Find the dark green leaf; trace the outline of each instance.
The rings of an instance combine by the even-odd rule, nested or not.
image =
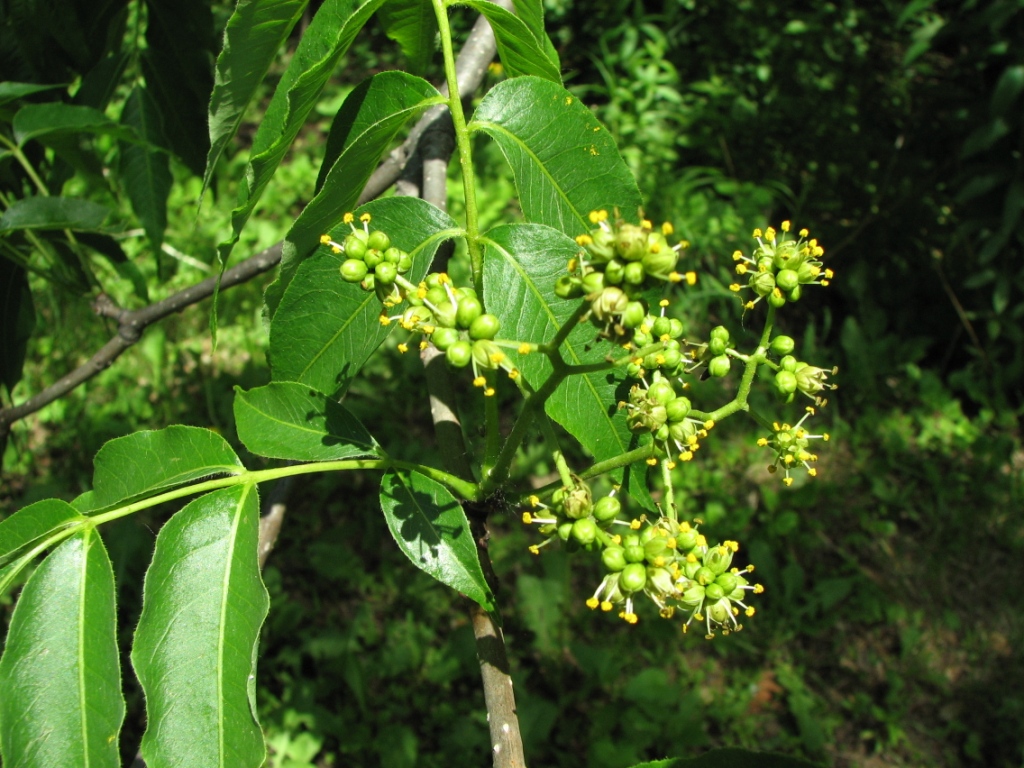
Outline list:
[[[194,174],[202,176],[209,147],[207,111],[213,85],[212,59],[216,46],[211,3],[206,0],[146,0],[147,19],[146,32],[146,46],[141,55],[141,62],[147,88],[160,112],[165,146],[176,154]]]
[[[24,507],[0,522],[0,565],[5,564],[22,550],[40,541],[49,535],[82,523],[87,519],[66,502],[56,499],[46,499]]]
[[[118,241],[109,235],[79,232],[75,234],[78,242],[98,252],[108,260],[120,277],[130,282],[136,295],[145,302],[149,303],[148,290],[145,278],[134,262],[129,259]]]
[[[583,103],[558,85],[538,78],[524,77],[502,82],[490,91],[476,110],[470,129],[485,131],[499,144],[515,175],[522,210],[528,220],[553,227],[573,237],[591,230],[587,215],[594,210],[619,208],[626,217],[632,216],[641,204],[640,193],[612,138]]]
[[[991,116],[996,117],[1006,116],[1024,89],[1024,65],[1015,65],[1005,68],[996,85],[991,98]]]
[[[119,767],[118,736],[124,713],[117,645],[114,578],[110,562],[97,531],[89,527],[61,544],[33,573],[24,588],[14,611],[0,667],[0,751],[5,765],[46,768],[57,766]]]
[[[273,380],[278,381],[298,381],[335,398],[343,392],[366,360],[394,327],[394,323],[384,328],[379,321],[382,306],[375,294],[342,280],[338,269],[342,259],[325,248],[301,264],[281,301],[270,327],[270,355]],[[371,213],[373,226],[388,233],[393,243],[413,255],[413,267],[406,276],[414,285],[424,277],[440,243],[460,231],[448,215],[420,199],[401,197],[373,201],[359,210]],[[345,225],[334,234],[335,238],[344,238],[349,226]],[[394,315],[403,311],[400,305],[390,311]]]
[[[304,34],[296,51],[276,88],[254,139],[250,159],[245,175],[245,186],[240,192],[240,202],[232,214],[233,238],[222,246],[221,256],[225,260],[252,211],[334,70],[339,59],[347,50],[355,36],[384,0],[326,0],[317,12]]]
[[[553,61],[542,41],[536,37],[526,22],[503,8],[487,0],[460,0],[460,2],[478,11],[487,18],[495,34],[498,53],[505,70],[512,77],[531,75],[539,77],[559,85],[562,83],[560,68],[557,60]]]
[[[252,453],[268,457],[304,461],[323,461],[376,455],[375,443],[361,423],[342,405],[305,385],[291,382],[276,382],[246,392],[236,387],[234,410],[239,439]]]
[[[31,94],[48,90],[66,87],[63,85],[45,85],[41,84],[13,82],[8,81],[6,82],[0,82],[0,105],[5,104]]]
[[[501,337],[535,343],[549,342],[562,325],[569,320],[582,300],[564,300],[554,294],[555,279],[565,272],[565,264],[579,253],[579,247],[572,239],[549,227],[530,224],[500,226],[486,234],[484,260],[484,302],[487,309],[501,320]],[[546,412],[575,437],[599,461],[611,458],[639,446],[637,439],[628,429],[624,415],[617,409],[617,403],[627,398],[629,383],[619,369],[569,376],[546,402]],[[618,357],[626,353],[615,344],[597,338],[598,330],[589,323],[581,323],[574,328],[561,348],[564,360],[571,365],[600,363],[610,355]],[[520,355],[514,351],[508,351],[528,381],[535,389],[544,382],[552,369],[547,357],[539,354]],[[630,494],[647,507],[649,500],[643,482],[629,483]],[[643,469],[632,469],[642,482]]]
[[[437,29],[435,14],[430,0],[388,0],[378,12],[378,18],[385,32],[390,39],[398,43],[408,62],[408,69],[415,74],[423,74],[434,54]]]
[[[173,180],[170,170],[168,155],[154,148],[163,144],[161,139],[160,112],[146,89],[137,85],[132,91],[124,106],[121,117],[122,123],[129,126],[151,146],[122,143],[120,150],[120,177],[135,213],[145,230],[155,257],[158,259],[167,223],[167,200]]]
[[[244,468],[227,442],[218,433],[202,428],[176,425],[157,431],[143,431],[109,441],[98,452],[95,460],[94,489],[90,503],[94,511],[143,496],[155,494],[211,475],[238,474]]]
[[[52,138],[81,133],[112,135],[127,140],[138,140],[133,132],[109,118],[102,112],[91,107],[68,104],[60,102],[45,102],[47,103],[25,105],[15,115],[12,122],[15,141],[21,146],[33,139],[45,142]]]
[[[560,69],[560,63],[558,55],[545,30],[543,4],[542,0],[513,0],[513,6],[515,13],[526,25],[554,65]]]
[[[308,5],[308,0],[240,0],[226,26],[223,47],[217,59],[214,85],[209,104],[209,120],[210,147],[204,179],[204,189],[208,186],[218,160],[224,148],[236,133],[246,111],[282,45]]]
[[[709,751],[697,758],[672,758],[647,762],[633,766],[633,768],[816,768],[816,764],[801,759],[773,753],[759,752],[736,748],[723,748]]]
[[[266,758],[263,737],[255,717],[255,670],[259,631],[268,611],[269,598],[260,576],[257,556],[259,507],[255,487],[246,485],[223,489],[198,498],[175,515],[161,528],[144,585],[143,607],[132,651],[132,662],[145,694],[148,726],[142,740],[141,753],[149,766],[257,768]]]
[[[74,94],[73,103],[91,107],[101,110],[105,109],[116,92],[126,67],[134,59],[129,52],[113,52],[103,58],[87,73],[83,77],[79,87]]]
[[[464,594],[489,611],[495,610],[494,598],[488,587],[479,563],[475,542],[466,517],[458,500],[443,486],[417,472],[389,472],[382,479],[380,501],[389,529],[401,549],[414,565],[448,586]]]
[[[16,230],[51,230],[70,229],[74,231],[99,232],[112,231],[111,227],[106,225],[114,212],[106,206],[89,200],[63,197],[40,197],[17,199],[4,213],[0,220],[0,232]]]
[[[21,379],[27,344],[35,328],[35,314],[34,305],[25,270],[21,267],[8,259],[0,258],[0,325],[4,330],[4,339],[0,347],[0,382],[10,394]]]
[[[406,123],[433,105],[443,101],[443,97],[426,81],[399,71],[390,71],[368,78],[349,94],[335,118],[327,144],[326,155],[317,184],[318,193],[302,212],[286,236],[284,243],[280,277],[267,293],[267,300],[272,312],[276,308],[274,302],[287,286],[299,263],[318,245],[320,236],[338,225],[343,214],[355,206],[365,183],[374,170],[381,155],[391,146],[393,138]]]

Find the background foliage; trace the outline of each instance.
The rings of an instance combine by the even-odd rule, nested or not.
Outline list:
[[[609,623],[582,606],[591,579],[557,553],[530,558],[517,519],[494,521],[493,544],[528,753],[535,764],[613,766],[725,744],[772,748],[838,765],[1021,765],[1021,594],[1024,455],[1019,434],[1024,372],[1021,147],[1024,13],[1016,2],[777,4],[565,1],[548,3],[548,20],[567,81],[621,142],[653,218],[675,221],[702,276],[694,305],[678,308],[693,324],[739,317],[727,291],[731,253],[755,226],[789,217],[818,235],[837,277],[832,290],[807,298],[822,321],[804,331],[810,361],[838,361],[842,388],[832,400],[833,440],[818,480],[786,490],[769,480],[747,430],[724,424],[698,462],[679,471],[685,506],[723,536],[742,540],[768,589],[758,616],[743,633],[707,644],[644,616],[636,628]],[[131,141],[101,122],[84,145],[58,135],[24,145],[52,193],[86,199],[111,211],[93,239],[73,243],[59,230],[3,232],[4,270],[35,252],[49,259],[21,277],[34,299],[31,313],[5,295],[4,339],[28,338],[24,379],[3,375],[19,402],[73,367],[110,334],[87,304],[97,283],[129,307],[164,296],[209,275],[226,232],[250,138],[271,95],[262,93],[224,157],[198,217],[205,135],[187,121],[205,113],[213,51],[231,6],[197,2],[171,15],[160,2],[85,4],[46,30],[28,3],[0,2],[3,79],[46,84],[81,82],[70,104],[100,109],[167,151],[167,230],[159,225],[159,184],[140,199],[132,190]],[[376,479],[352,474],[311,480],[292,490],[284,533],[265,573],[272,606],[260,647],[260,714],[278,765],[448,765],[487,745],[472,637],[461,605],[426,576],[408,568],[376,512]],[[218,346],[213,349],[202,307],[154,327],[121,362],[17,427],[4,455],[0,501],[9,512],[46,495],[71,499],[88,486],[94,453],[110,437],[173,423],[213,425],[235,445],[231,387],[267,383],[261,291],[269,278],[222,294]],[[281,239],[314,187],[328,122],[353,84],[400,61],[383,32],[372,24],[347,56],[348,65],[289,154],[285,171],[266,192],[235,253],[245,255]],[[418,363],[388,347],[352,384],[345,403],[386,444],[401,439],[411,459],[433,450]],[[140,578],[166,513],[155,512],[104,531],[119,586],[120,627],[138,624]],[[510,212],[508,172],[493,146],[481,150],[485,217]],[[0,159],[0,187],[8,210],[30,183],[8,156]],[[141,730],[140,695],[127,678],[129,713],[122,745],[133,753]],[[54,103],[54,92],[39,92],[16,103]],[[13,126],[14,102],[6,102],[0,120]],[[167,91],[173,74],[191,87]],[[534,472],[553,471],[538,453]]]

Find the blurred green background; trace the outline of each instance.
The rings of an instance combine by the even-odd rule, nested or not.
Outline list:
[[[492,547],[528,758],[533,765],[615,767],[725,744],[777,750],[836,766],[1024,766],[1024,564],[1024,458],[1020,430],[1024,391],[1024,4],[1016,0],[945,2],[823,2],[546,0],[549,29],[562,58],[566,82],[613,131],[644,192],[649,218],[674,222],[701,280],[671,307],[697,335],[722,322],[743,339],[759,330],[729,292],[733,249],[750,247],[750,230],[789,219],[819,238],[836,279],[781,315],[781,329],[797,338],[801,358],[821,367],[840,366],[839,385],[821,419],[832,435],[816,479],[787,489],[766,474],[753,423],[732,419],[717,428],[695,461],[676,470],[683,506],[715,539],[738,539],[767,589],[743,632],[707,642],[648,611],[634,628],[583,606],[600,578],[598,564],[556,552],[528,555],[533,539],[513,514],[492,521]],[[273,602],[260,647],[259,704],[275,767],[485,765],[489,745],[471,630],[461,600],[409,566],[391,540],[376,505],[377,477],[354,474],[321,477],[292,488],[283,534],[264,574]],[[221,295],[218,345],[210,343],[208,302],[157,325],[113,367],[17,426],[3,457],[0,515],[47,496],[73,497],[89,486],[92,456],[107,438],[174,423],[213,426],[234,442],[231,388],[267,382],[261,305],[268,275]],[[156,265],[141,234],[122,242],[157,300],[210,275],[261,106],[256,107],[218,169],[215,186],[198,211],[199,179],[176,159],[166,242],[175,252]],[[234,255],[237,259],[279,240],[312,191],[327,129],[344,93],[367,74],[403,65],[389,40],[373,25],[363,34],[270,188]],[[418,360],[396,353],[394,337],[354,386],[346,401],[383,445],[427,462],[436,455]],[[90,313],[88,287],[31,276],[37,321],[16,403],[54,382],[108,338],[113,326]],[[156,531],[171,510],[153,510],[104,531],[118,571],[125,640],[137,620],[141,582]],[[510,175],[494,146],[477,146],[484,223],[517,215]],[[133,756],[142,727],[141,695],[129,675],[124,753]],[[142,305],[129,282],[108,266],[97,271],[102,286],[129,307]],[[553,471],[536,446],[524,452],[520,480]],[[729,380],[700,388],[701,398],[726,400]],[[96,181],[68,180],[79,194],[98,195]],[[223,26],[231,7],[219,2],[209,23]],[[0,183],[11,184],[9,163],[0,160]],[[0,602],[0,625],[13,607],[9,597]],[[461,212],[453,173],[451,211]],[[799,414],[766,401],[784,419]]]

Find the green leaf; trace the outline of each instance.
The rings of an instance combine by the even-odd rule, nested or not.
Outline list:
[[[325,0],[303,35],[298,47],[275,90],[254,138],[249,164],[244,175],[245,183],[239,194],[239,204],[232,213],[233,238],[222,245],[221,255],[224,262],[256,204],[333,72],[339,59],[348,49],[355,35],[385,0]]]
[[[66,502],[56,499],[46,499],[29,505],[0,521],[0,565],[4,565],[22,550],[40,541],[51,534],[85,522],[86,518]]]
[[[0,258],[0,327],[4,328],[4,340],[0,348],[0,382],[6,389],[9,396],[17,384],[21,380],[27,344],[35,328],[35,309],[25,270],[19,265],[8,259]]]
[[[379,321],[382,304],[375,294],[342,280],[339,271],[341,258],[325,249],[302,263],[282,299],[270,326],[270,355],[273,380],[278,381],[297,381],[335,398],[343,392],[368,358],[396,325],[382,326]],[[373,226],[388,233],[393,243],[413,255],[413,267],[406,276],[414,284],[423,279],[440,242],[461,232],[447,214],[419,199],[400,197],[374,201],[358,210],[371,213]],[[333,236],[341,239],[349,229],[345,224]],[[391,310],[392,314],[401,313],[401,305]]]
[[[478,559],[475,542],[467,519],[458,500],[442,485],[416,472],[393,472],[382,477],[380,501],[388,526],[399,547],[414,565],[439,581],[467,596],[489,611],[495,610],[494,598],[488,587]]]
[[[460,3],[474,9],[486,17],[495,34],[498,54],[507,74],[514,78],[529,75],[537,76],[560,86],[562,82],[560,69],[557,61],[552,61],[542,44],[523,20],[505,9],[487,0],[460,0]]]
[[[759,752],[737,748],[722,748],[709,751],[697,758],[672,758],[636,764],[633,768],[815,768],[816,764],[804,760],[775,753]]]
[[[209,125],[210,145],[203,185],[204,191],[208,186],[218,160],[224,148],[236,133],[245,113],[281,47],[307,7],[309,0],[240,0],[225,28],[223,48],[217,59],[214,85],[209,104]]]
[[[238,437],[249,450],[258,455],[275,458],[304,461],[325,461],[376,455],[375,441],[358,420],[339,403],[304,385],[292,382],[275,382],[246,392],[237,387],[234,408]]]
[[[990,105],[990,113],[992,117],[1006,117],[1024,89],[1024,65],[1017,64],[1006,68],[1000,77],[992,94]]]
[[[19,230],[51,230],[70,229],[76,231],[109,232],[114,230],[105,223],[113,216],[113,211],[105,205],[84,199],[51,196],[45,197],[39,196],[16,200],[4,213],[0,220],[0,232]]]
[[[580,252],[577,243],[555,229],[535,224],[503,225],[489,231],[484,240],[484,305],[501,320],[501,337],[540,344],[550,341],[562,325],[571,318],[581,300],[564,300],[554,294],[555,279],[565,273],[565,265]],[[599,461],[615,457],[640,445],[637,437],[631,433],[616,403],[627,398],[630,384],[619,368],[571,376],[563,381],[546,403],[546,413],[566,429]],[[611,341],[597,339],[598,330],[588,323],[581,323],[574,328],[561,347],[563,358],[570,365],[600,363],[608,356],[621,357],[625,352]],[[510,349],[509,354],[532,387],[538,388],[553,370],[547,357],[540,354],[521,355]],[[630,470],[641,481],[628,483],[629,494],[646,507],[650,498],[643,481],[646,466]]]
[[[31,94],[58,88],[64,88],[66,85],[47,85],[31,83],[13,82],[7,81],[5,82],[0,82],[0,105],[5,104]]]
[[[174,515],[161,529],[144,585],[143,608],[130,657],[145,694],[148,726],[140,748],[147,765],[189,768],[258,768],[266,757],[263,739],[255,714],[254,684],[259,631],[269,608],[269,598],[260,576],[257,556],[259,509],[255,486],[246,485],[222,489],[198,498]]]
[[[477,109],[469,128],[485,132],[495,139],[513,170],[523,213],[529,221],[550,226],[574,237],[592,229],[587,216],[592,210],[619,208],[624,216],[632,217],[642,203],[639,191],[612,138],[582,102],[558,85],[538,78],[522,77],[501,82],[487,94]]]
[[[389,71],[374,76],[364,81],[348,95],[334,120],[326,148],[326,154],[317,183],[317,194],[300,215],[286,236],[283,247],[280,277],[266,296],[273,313],[275,303],[294,275],[299,262],[315,249],[322,234],[337,226],[344,214],[355,206],[365,183],[376,167],[381,155],[389,149],[395,136],[407,122],[421,114],[429,107],[445,101],[438,91],[426,81],[400,71]]]
[[[112,236],[103,234],[79,232],[75,234],[78,242],[89,247],[106,258],[121,278],[130,282],[136,295],[145,302],[149,303],[148,290],[145,278],[141,271],[128,257],[118,241]]]
[[[389,0],[379,10],[377,16],[388,38],[398,43],[408,62],[408,69],[415,74],[422,75],[434,55],[437,30],[435,14],[430,0]]]
[[[30,551],[4,565],[0,565],[0,599],[16,585],[21,574],[37,557],[38,553]]]
[[[160,430],[139,432],[109,441],[99,450],[95,459],[94,488],[90,503],[94,511],[160,492],[216,474],[239,474],[244,468],[232,449],[220,435],[208,429],[176,425]]]
[[[37,140],[45,143],[49,140],[73,134],[83,133],[112,135],[125,140],[138,140],[137,136],[129,129],[108,118],[104,113],[91,107],[68,104],[60,102],[45,102],[47,103],[25,105],[14,116],[12,126],[16,143],[20,146],[31,140]]]
[[[119,766],[118,736],[124,713],[116,635],[115,586],[110,561],[97,531],[89,527],[64,542],[46,558],[27,581],[13,614],[0,667],[0,751],[5,765],[46,768],[54,766],[88,766],[98,768]]]
[[[543,14],[544,13],[542,0],[513,0],[513,6],[516,16],[523,21],[544,50],[546,54],[556,67],[560,69],[560,63],[558,55],[545,29]]]
[[[207,111],[213,85],[212,59],[216,48],[212,4],[207,0],[146,0],[146,45],[140,57],[147,88],[160,112],[165,146],[176,154],[195,175],[202,176],[209,147]]]
[[[170,170],[169,159],[165,153],[154,148],[161,144],[160,114],[147,90],[142,86],[136,86],[128,97],[122,112],[121,121],[148,142],[151,146],[123,143],[120,149],[120,177],[133,209],[142,224],[154,254],[158,260],[167,222],[167,201],[173,180]]]

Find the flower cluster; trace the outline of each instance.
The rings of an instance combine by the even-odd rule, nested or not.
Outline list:
[[[644,594],[655,604],[662,618],[672,618],[678,610],[686,613],[685,632],[693,621],[704,625],[709,640],[720,628],[724,635],[743,628],[737,617],[754,615],[754,608],[744,602],[748,592],[763,593],[762,585],[751,585],[746,577],[754,570],[749,565],[742,569],[732,566],[733,557],[740,547],[731,540],[711,547],[698,529],[700,520],[692,524],[663,516],[653,524],[643,517],[629,521],[620,520],[621,504],[613,493],[592,503],[590,489],[581,481],[574,481],[574,486],[556,489],[548,506],[535,496],[530,498],[531,511],[523,512],[523,523],[538,525],[540,532],[548,537],[543,543],[529,548],[536,554],[545,546],[561,542],[571,551],[581,548],[599,552],[606,574],[587,603],[588,607],[608,611],[619,605],[619,617],[632,625],[638,621],[634,599]],[[614,526],[623,529],[622,533],[613,532]]]
[[[763,297],[772,306],[777,308],[801,298],[803,286],[813,284],[826,286],[833,276],[832,269],[824,269],[820,258],[825,252],[815,239],[807,240],[809,233],[805,228],[799,231],[797,240],[787,237],[792,225],[785,220],[781,226],[781,234],[771,227],[762,232],[759,228],[754,230],[753,236],[759,243],[750,258],[738,250],[733,255],[736,274],[740,276],[748,276],[746,286],[756,294],[756,298],[745,302],[744,307],[751,310]],[[745,287],[739,283],[730,284],[730,291],[739,292]]]
[[[498,317],[485,311],[475,289],[468,287],[454,287],[447,273],[430,273],[417,286],[403,276],[412,265],[410,254],[393,247],[387,233],[369,229],[370,213],[361,215],[362,228],[355,226],[353,214],[347,212],[342,220],[353,230],[340,245],[325,234],[320,241],[345,257],[340,268],[342,278],[376,294],[383,306],[380,321],[383,326],[396,322],[405,330],[422,335],[421,348],[428,340],[443,353],[449,366],[459,369],[472,366],[475,386],[482,388],[486,396],[493,396],[495,391],[481,372],[502,369],[514,380],[521,375],[504,350],[511,347],[523,355],[535,350],[536,346],[497,338],[501,324]],[[405,301],[409,307],[401,314],[389,315],[387,311]],[[398,345],[400,352],[408,351],[408,343]]]
[[[664,378],[660,371],[654,371],[650,385],[643,381],[630,388],[629,400],[620,402],[619,407],[627,411],[627,423],[631,431],[638,433],[649,432],[653,434],[657,446],[662,455],[677,455],[680,461],[692,460],[695,451],[699,449],[699,439],[707,436],[708,432],[715,424],[710,421],[702,421],[691,417],[692,404],[688,397],[678,394],[670,379]],[[658,459],[652,458],[651,463],[656,464]]]
[[[805,362],[799,361],[791,355],[785,355],[779,362],[779,369],[774,376],[774,384],[777,394],[787,402],[791,402],[796,392],[801,392],[812,399],[817,406],[824,407],[828,401],[820,396],[821,391],[836,389],[838,385],[827,383],[828,375],[835,375],[838,371],[837,367],[827,370],[812,366]]]
[[[813,465],[819,457],[809,449],[813,440],[830,441],[829,433],[811,434],[802,426],[807,418],[815,413],[815,409],[809,405],[803,417],[794,425],[773,423],[773,435],[767,438],[762,437],[757,440],[757,446],[770,448],[775,454],[774,462],[767,469],[774,474],[781,467],[784,471],[783,483],[789,487],[794,481],[790,470],[800,467],[804,468],[811,477],[817,476],[817,470]]]
[[[591,211],[589,218],[595,229],[575,239],[584,250],[568,264],[568,272],[556,281],[555,292],[560,298],[571,299],[585,297],[589,304],[587,316],[603,335],[615,339],[629,340],[648,315],[648,309],[642,296],[643,292],[660,282],[676,283],[684,280],[692,285],[696,279],[695,273],[682,274],[676,271],[679,255],[685,244],[669,245],[667,238],[674,230],[668,222],[656,231],[650,221],[645,220],[639,225],[630,224],[618,219],[609,223],[607,210]]]

